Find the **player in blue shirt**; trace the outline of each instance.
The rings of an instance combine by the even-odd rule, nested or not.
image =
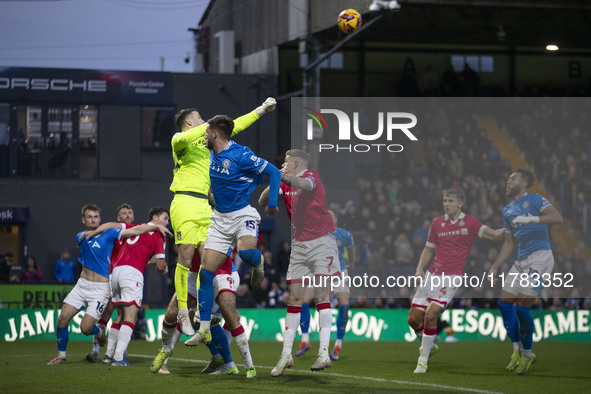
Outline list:
[[[205,139],[208,147],[211,151],[210,158],[211,163],[209,172],[215,207],[206,239],[203,260],[199,275],[199,286],[198,295],[201,327],[195,335],[184,343],[190,347],[202,342],[209,343],[211,339],[210,324],[214,293],[213,284],[214,275],[236,246],[241,259],[254,268],[250,284],[255,288],[259,287],[265,276],[260,251],[256,248],[260,215],[249,203],[254,190],[263,180],[262,173],[269,177],[271,197],[265,211],[271,217],[278,213],[277,203],[281,174],[277,168],[263,159],[258,157],[249,149],[230,140],[234,124],[230,116],[218,115],[208,121]],[[242,355],[246,355],[245,363],[248,378],[258,377],[251,358],[247,340],[236,341]],[[235,309],[235,305],[219,305],[226,310]],[[231,331],[241,328],[234,328],[230,327]]]
[[[76,241],[80,249],[79,261],[83,267],[80,277],[75,286],[65,299],[58,318],[56,331],[58,350],[58,356],[51,360],[48,365],[66,364],[66,349],[69,336],[68,326],[73,317],[81,310],[86,308],[86,312],[80,324],[80,329],[83,334],[90,335],[105,334],[94,324],[101,315],[110,297],[109,275],[111,254],[114,244],[118,239],[131,237],[152,231],[161,231],[163,235],[171,233],[162,226],[152,225],[143,225],[124,230],[120,228],[110,228],[105,231],[99,225],[101,220],[100,215],[101,209],[93,204],[87,204],[82,207],[82,222],[87,230],[77,234]]]
[[[517,239],[517,259],[504,279],[503,288],[498,305],[503,317],[504,323],[513,345],[511,360],[506,369],[520,375],[525,374],[536,358],[532,351],[534,324],[530,309],[542,288],[542,275],[551,273],[554,265],[554,260],[551,249],[548,231],[548,225],[562,223],[562,216],[546,198],[538,194],[530,194],[526,191],[534,184],[534,174],[527,169],[518,168],[508,177],[506,195],[513,200],[502,210],[505,228],[505,240],[497,258],[489,271],[489,278],[496,278],[498,268],[512,253]]]

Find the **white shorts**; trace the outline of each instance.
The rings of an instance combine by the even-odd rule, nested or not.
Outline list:
[[[341,280],[340,282],[340,286],[332,289],[332,295],[333,297],[337,297],[337,295],[341,293],[345,293],[350,294],[349,281],[347,280]],[[348,275],[348,271],[346,268],[342,273],[343,277],[347,277]]]
[[[337,246],[335,238],[331,233],[324,236],[310,241],[292,241],[292,246],[289,265],[286,277],[287,283],[296,282],[300,282],[304,277],[319,276],[332,276],[340,274],[340,269]]]
[[[425,310],[426,310],[430,303],[434,302],[441,306],[444,310],[453,299],[458,288],[454,286],[454,278],[460,278],[455,280],[456,284],[461,284],[462,275],[435,275],[428,272],[425,276],[425,280],[423,281],[423,285],[418,287],[415,295],[411,303],[411,307],[419,308]]]
[[[80,310],[86,307],[86,314],[90,315],[96,320],[98,320],[109,300],[110,292],[109,282],[92,282],[82,278],[80,278],[73,289],[70,292],[64,300],[64,303],[68,304]]]
[[[144,276],[140,271],[133,267],[125,265],[114,267],[111,276],[112,303],[115,305],[121,305],[125,306],[130,305],[135,305],[138,309],[141,308],[143,296],[144,280]]]
[[[207,237],[205,243],[205,249],[212,249],[229,256],[236,245],[238,239],[244,236],[249,235],[258,238],[258,229],[261,218],[256,209],[249,205],[249,206],[230,213],[221,213],[215,210],[211,218],[211,226],[209,227]]]
[[[546,273],[550,274],[554,266],[554,258],[551,250],[541,250],[533,253],[521,260],[516,260],[514,264],[506,275],[503,284],[503,290],[516,296],[523,294],[528,296],[537,297],[542,288],[543,279],[542,275]]]

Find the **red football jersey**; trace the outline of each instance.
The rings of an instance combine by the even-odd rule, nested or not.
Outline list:
[[[225,274],[232,275],[232,270],[233,262],[231,257],[228,257],[226,260],[217,272],[216,275]],[[198,251],[196,249],[192,260],[192,264],[189,272],[198,272],[200,268],[201,263],[201,259]]]
[[[313,190],[309,191],[294,189],[287,185],[283,184],[281,185],[287,210],[290,215],[292,226],[292,238],[297,241],[307,241],[319,238],[336,231],[331,215],[327,211],[325,192],[324,186],[321,182],[317,172],[314,170],[307,170],[300,176],[312,180],[315,186]]]
[[[458,275],[462,275],[464,266],[476,235],[480,237],[487,226],[483,225],[479,220],[462,212],[456,220],[452,222],[447,215],[441,216],[436,218],[432,221],[426,245],[435,249],[435,257],[428,271],[434,274]]]
[[[154,255],[157,258],[165,258],[165,252],[166,242],[160,231],[154,231],[137,236],[128,238],[121,243],[117,254],[112,261],[112,268],[125,265],[131,266],[137,269],[143,274],[145,270],[148,262]]]

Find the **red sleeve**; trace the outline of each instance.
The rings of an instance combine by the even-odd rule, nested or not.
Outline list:
[[[433,219],[430,228],[429,233],[427,238],[427,242],[433,244],[437,245],[437,239],[436,235],[435,226],[436,219]]]

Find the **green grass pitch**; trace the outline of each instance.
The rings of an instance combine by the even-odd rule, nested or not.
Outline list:
[[[55,341],[38,342],[28,341],[0,344],[1,381],[2,393],[58,392],[111,393],[116,392],[139,393],[215,392],[224,393],[238,391],[261,392],[374,392],[445,392],[488,393],[493,392],[516,393],[580,393],[591,392],[591,343],[544,342],[533,345],[538,359],[526,376],[515,376],[504,370],[511,353],[511,343],[476,342],[440,343],[441,351],[431,359],[428,373],[424,375],[413,374],[418,354],[418,343],[386,342],[345,342],[339,361],[333,362],[332,368],[319,372],[311,372],[308,367],[313,363],[318,344],[313,342],[313,349],[301,358],[294,358],[295,366],[279,378],[272,378],[269,373],[281,353],[282,345],[276,342],[250,342],[251,350],[259,376],[257,380],[246,380],[236,347],[232,344],[232,351],[241,373],[233,376],[207,376],[199,373],[209,359],[207,348],[201,344],[196,348],[187,348],[180,342],[169,364],[170,375],[153,374],[148,370],[160,344],[135,340],[130,343],[128,360],[134,365],[126,368],[85,362],[84,356],[91,349],[91,342],[71,341],[68,345],[68,361],[66,365],[50,366],[44,365],[57,354]]]

